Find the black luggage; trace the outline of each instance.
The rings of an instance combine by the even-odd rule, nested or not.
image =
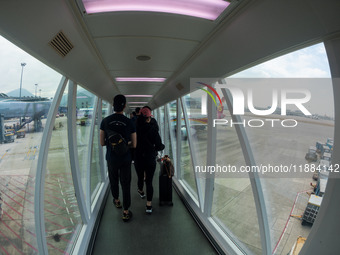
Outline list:
[[[167,177],[169,176],[160,175],[159,178],[159,201],[161,206],[165,204],[173,206],[172,197],[172,178]]]
[[[172,198],[172,178],[174,170],[172,163],[170,159],[166,154],[162,159],[161,168],[159,179],[159,201],[161,206],[165,204],[172,206],[173,205]]]

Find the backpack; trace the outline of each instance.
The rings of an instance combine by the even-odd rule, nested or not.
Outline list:
[[[129,149],[128,144],[121,134],[116,132],[112,130],[107,130],[107,140],[108,144],[111,149],[116,155],[121,156],[125,155],[128,151]]]

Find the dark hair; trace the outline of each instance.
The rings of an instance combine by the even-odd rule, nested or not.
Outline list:
[[[133,116],[136,116],[136,112],[134,110],[132,113]]]
[[[146,105],[142,108],[147,108],[151,111],[153,110],[148,106]]]
[[[140,111],[140,107],[136,107],[135,109],[135,113],[138,114]]]
[[[116,112],[120,112],[123,111],[124,108],[126,103],[126,97],[124,95],[120,94],[118,95],[116,95],[113,100],[114,111]]]

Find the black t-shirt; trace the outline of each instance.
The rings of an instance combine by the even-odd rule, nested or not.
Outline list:
[[[132,120],[128,118],[122,114],[117,114],[115,113],[103,119],[100,126],[100,129],[104,131],[105,133],[105,142],[107,139],[107,132],[105,132],[108,129],[112,130],[121,134],[124,139],[128,142],[131,140],[131,134],[136,132],[135,126],[132,121]],[[106,160],[117,161],[115,160],[124,161],[129,161],[131,160],[131,156],[129,152],[127,152],[125,156],[118,156],[111,152],[111,150],[107,149],[106,158]]]

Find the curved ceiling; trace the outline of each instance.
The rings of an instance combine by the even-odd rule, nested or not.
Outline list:
[[[123,12],[92,14],[86,14],[80,1],[71,0],[49,1],[40,0],[32,1],[16,0],[18,1],[2,1],[0,11],[0,34],[41,61],[109,102],[116,93],[139,95],[155,95],[151,98],[129,98],[128,102],[137,101],[148,101],[151,107],[158,107],[190,91],[190,78],[205,77],[222,77],[260,62],[264,60],[325,39],[340,32],[340,2],[333,0],[322,1],[310,0],[295,1],[291,0],[279,1],[266,0],[252,1],[246,0],[234,1],[219,18],[214,21],[193,17],[173,14],[149,12]],[[65,57],[61,57],[48,43],[61,30],[75,47]],[[116,77],[157,77],[166,78],[165,82],[117,82]],[[140,55],[149,56],[150,60],[141,62],[135,58]]]

